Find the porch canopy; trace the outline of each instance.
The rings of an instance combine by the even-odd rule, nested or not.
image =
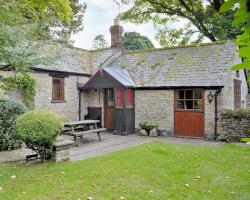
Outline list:
[[[123,69],[119,67],[103,67],[96,71],[90,78],[83,87],[82,89],[89,89],[108,88],[122,87],[127,88],[134,88],[135,86],[134,82],[126,69]]]

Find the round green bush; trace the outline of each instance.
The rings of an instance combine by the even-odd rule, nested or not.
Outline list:
[[[20,139],[18,137],[15,129],[13,125],[16,118],[20,115],[28,111],[28,110],[24,104],[20,102],[14,100],[8,99],[0,99],[0,151],[11,150],[15,149],[20,148],[22,143]]]
[[[16,119],[15,125],[18,135],[25,143],[28,148],[30,148],[39,154],[42,160],[50,158],[52,154],[53,150],[53,146],[57,136],[61,131],[63,127],[63,121],[61,117],[55,113],[45,110],[34,110],[24,114]]]

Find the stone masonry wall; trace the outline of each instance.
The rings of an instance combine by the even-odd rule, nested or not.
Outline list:
[[[218,134],[222,133],[225,134],[230,141],[241,141],[239,140],[243,137],[249,137],[250,135],[250,110],[234,110],[236,111],[229,110],[225,110],[221,115],[221,132]]]
[[[250,94],[248,94],[247,101],[247,109],[250,109]]]
[[[213,101],[211,103],[209,102],[207,97],[210,92],[213,94],[214,94],[216,90],[205,90],[204,103],[205,103],[204,108],[204,122],[205,130],[204,132],[205,138],[210,139],[214,139],[214,134],[215,116],[215,107],[214,98]],[[218,100],[219,102],[219,98],[218,96]]]
[[[52,77],[47,73],[35,73],[31,75],[35,78],[36,82],[36,86],[35,107],[37,109],[47,109],[56,113],[57,113],[66,121],[78,120],[79,96],[77,88],[77,83],[85,83],[88,79],[88,77],[78,76],[71,76],[65,77],[65,102],[59,103],[51,103],[52,97]]]
[[[154,119],[158,121],[159,123],[159,129],[162,130],[166,130],[170,133],[174,133],[174,90],[136,90],[135,93],[135,127],[139,129],[139,123],[144,120],[149,119]]]

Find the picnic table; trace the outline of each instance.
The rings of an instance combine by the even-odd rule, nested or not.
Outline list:
[[[100,133],[106,131],[106,128],[98,128],[98,126],[97,124],[101,122],[98,120],[83,120],[81,121],[76,121],[64,123],[63,135],[64,134],[73,136],[75,141],[76,146],[78,146],[77,142],[77,138],[83,138],[83,135],[91,133],[96,133],[98,137],[99,141],[101,141],[101,138]]]

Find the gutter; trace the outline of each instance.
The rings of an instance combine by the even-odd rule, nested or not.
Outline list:
[[[81,95],[82,91],[81,90],[77,90],[79,91],[79,102],[78,115],[79,121],[81,121]]]
[[[58,74],[73,75],[84,76],[89,77],[92,75],[88,73],[72,72],[66,71],[54,70],[50,69],[46,69],[34,67],[33,68],[29,68],[32,70],[36,72],[39,72],[50,73],[48,72]]]
[[[214,138],[216,141],[218,134],[218,118],[219,120],[218,113],[218,96],[221,91],[221,87],[220,89],[216,91],[214,95],[215,99],[214,101],[215,103],[215,116],[214,120],[215,120],[214,128],[214,132],[215,134]]]

